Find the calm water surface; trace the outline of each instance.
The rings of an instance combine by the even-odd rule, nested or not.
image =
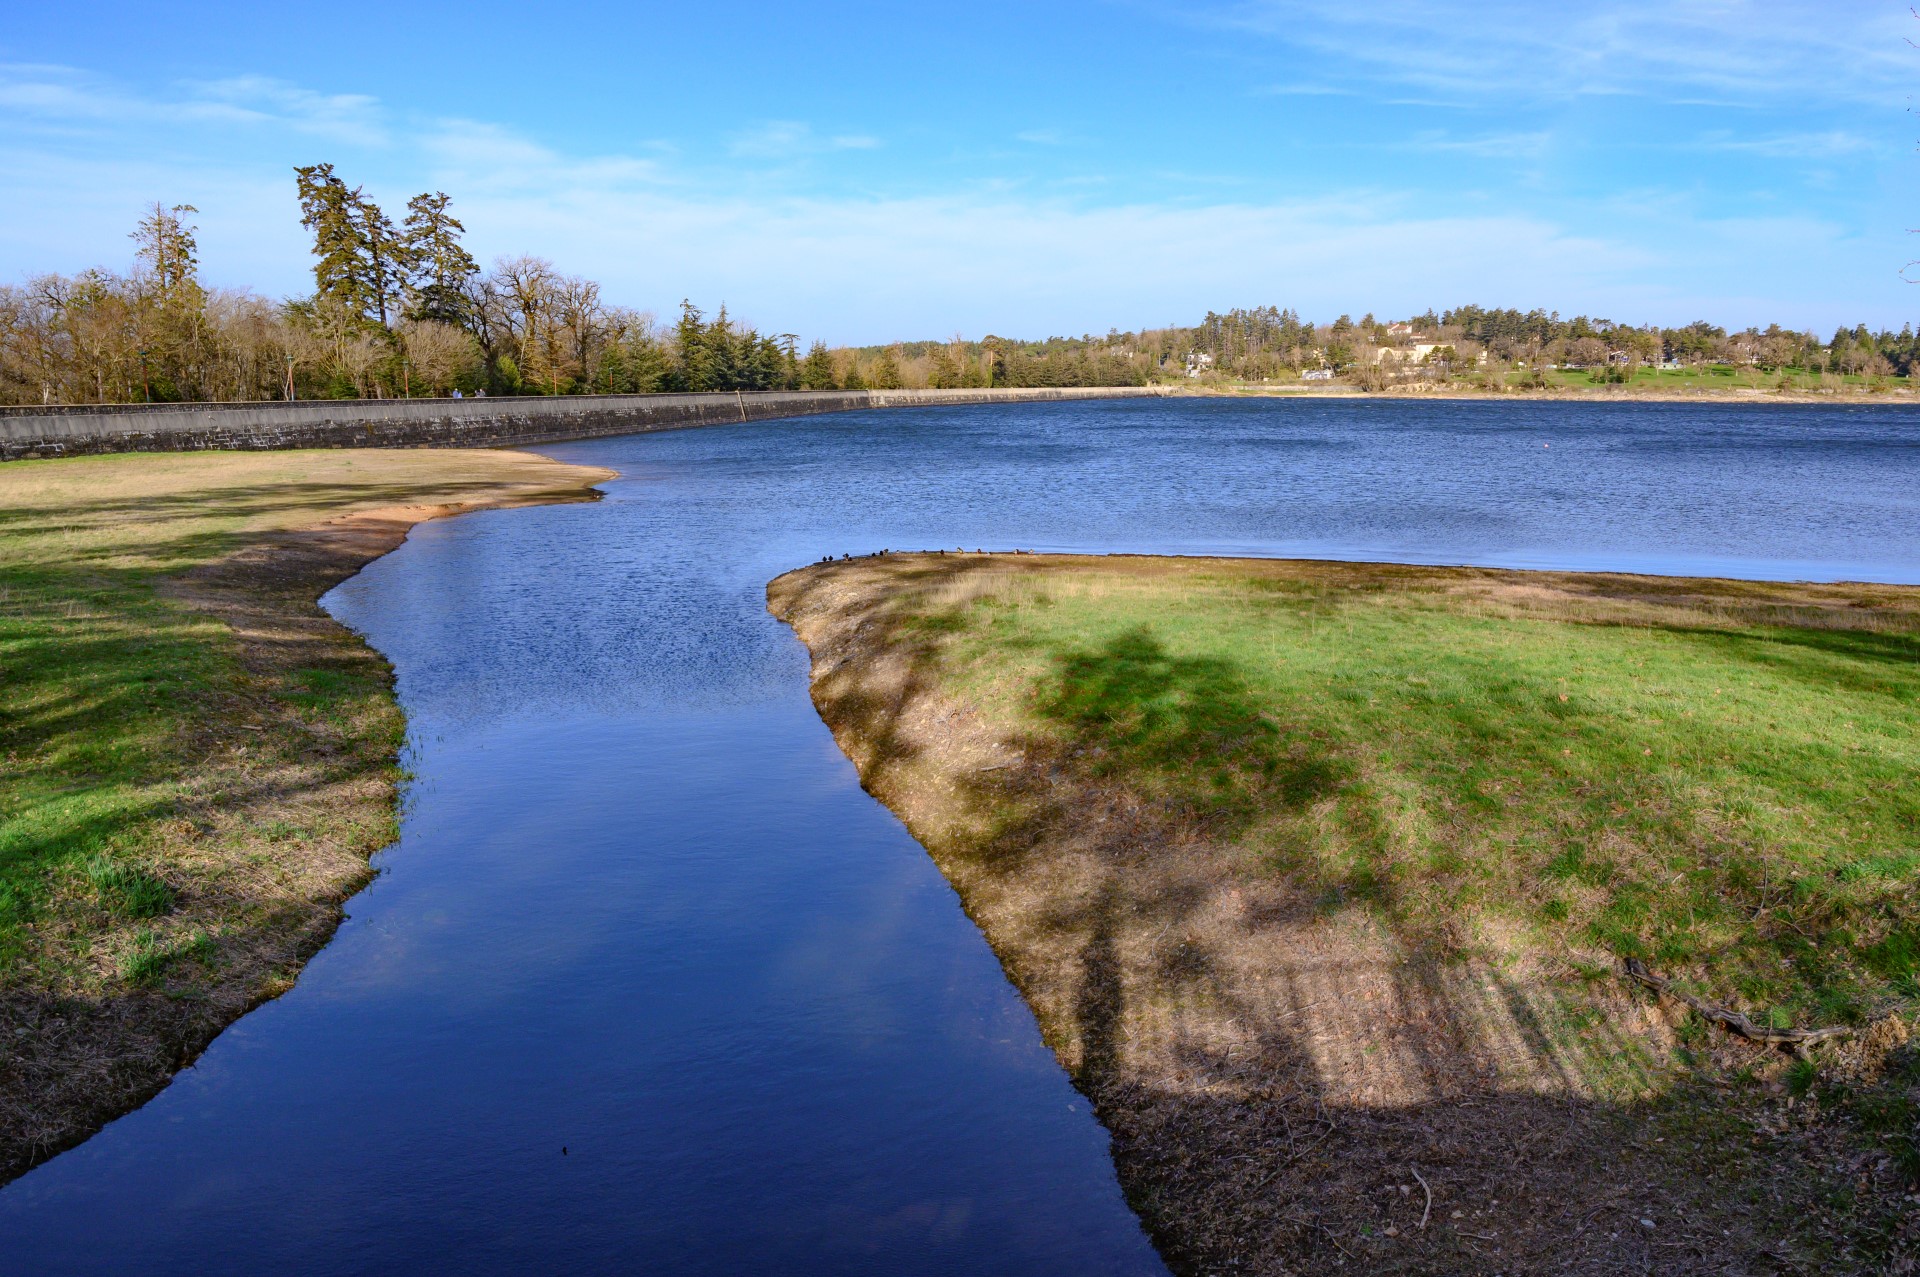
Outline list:
[[[428,525],[326,601],[394,660],[411,725],[412,786],[401,840],[293,992],[240,1021],[153,1103],[0,1192],[0,1272],[252,1272],[1147,1273],[1162,1271],[1116,1188],[1103,1133],[1038,1040],[1036,1028],[947,886],[901,826],[866,795],[807,701],[805,651],[763,608],[767,579],[826,554],[937,545],[1284,555],[1920,582],[1920,414],[1902,409],[1124,401],[857,414],[561,445],[552,455],[621,470],[602,503],[489,513]]]

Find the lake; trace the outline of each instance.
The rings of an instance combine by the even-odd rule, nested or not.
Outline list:
[[[763,608],[766,580],[827,555],[928,547],[1294,556],[1786,578],[1920,582],[1920,410],[1873,407],[1191,399],[956,407],[818,417],[549,446],[551,456],[619,469],[602,502],[483,513],[427,525],[325,601],[393,660],[411,727],[403,835],[292,992],[239,1021],[152,1103],[0,1191],[0,1272],[658,1271],[680,1273],[1154,1273],[1163,1271],[1117,1188],[1105,1139],[953,893],[903,827],[865,793],[808,702],[806,652]]]

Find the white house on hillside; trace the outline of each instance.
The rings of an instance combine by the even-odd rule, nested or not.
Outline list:
[[[1411,364],[1423,362],[1436,351],[1453,349],[1450,343],[1430,342],[1417,342],[1405,347],[1380,347],[1375,351],[1374,362],[1382,365],[1392,362]],[[1481,352],[1472,362],[1484,363],[1486,358],[1485,352]]]

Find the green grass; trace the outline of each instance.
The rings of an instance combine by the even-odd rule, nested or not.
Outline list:
[[[1623,387],[1646,390],[1688,392],[1744,390],[1805,392],[1825,389],[1853,393],[1890,390],[1896,387],[1912,387],[1909,379],[1833,373],[1823,374],[1815,369],[1797,367],[1769,370],[1746,366],[1720,365],[1690,365],[1674,369],[1642,366]],[[1591,389],[1603,383],[1603,376],[1591,369],[1549,369],[1544,374],[1550,386],[1565,389]]]
[[[160,919],[175,908],[172,861],[182,847],[181,813],[192,804],[222,803],[209,778],[236,759],[236,739],[244,741],[250,767],[291,746],[278,726],[262,726],[255,713],[269,694],[307,720],[345,731],[351,718],[388,694],[376,668],[298,670],[284,690],[241,667],[237,639],[224,621],[185,606],[170,590],[183,574],[272,534],[370,507],[488,497],[506,484],[565,486],[571,469],[520,453],[366,451],[118,456],[5,464],[0,474],[0,763],[0,987],[45,985],[87,953],[92,937],[129,921]],[[138,964],[146,978],[159,969],[150,955]]]
[[[151,848],[152,823],[174,809],[181,789],[177,758],[198,752],[186,736],[193,706],[230,693],[238,674],[225,627],[156,598],[141,572],[89,571],[78,555],[59,565],[30,557],[21,535],[0,535],[0,546],[15,552],[0,560],[0,582],[7,604],[0,612],[0,674],[8,689],[7,717],[0,733],[8,768],[0,781],[0,973],[21,957],[27,928],[55,897],[71,887],[77,869],[109,913],[145,918],[159,913],[164,887],[136,864]]]
[[[1613,597],[1529,593],[1529,578],[1358,566],[1222,565],[1130,566],[1119,560],[1065,570],[1036,565],[972,584],[973,595],[904,595],[900,605],[957,686],[1075,764],[1119,781],[1235,840],[1261,869],[1315,885],[1327,911],[1363,907],[1415,944],[1446,950],[1524,946],[1604,967],[1610,956],[1638,955],[1707,993],[1779,1022],[1856,1021],[1920,1001],[1920,650],[1911,594],[1878,590],[1880,608],[1857,608],[1837,590],[1810,601],[1805,589],[1613,580]],[[1678,604],[1654,595],[1704,592]]]

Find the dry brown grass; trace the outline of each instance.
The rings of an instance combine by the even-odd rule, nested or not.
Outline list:
[[[1018,720],[1004,705],[956,694],[934,622],[974,603],[1068,597],[1123,608],[1246,588],[1220,579],[1223,565],[1286,589],[1421,590],[1491,616],[1543,616],[1607,624],[1789,624],[1912,633],[1920,594],[1882,587],[1753,585],[1578,574],[1473,572],[1369,565],[913,554],[809,568],[773,582],[769,605],[811,648],[816,704],[873,793],[903,817],[953,883],[1037,1016],[1045,1038],[1111,1130],[1123,1186],[1178,1272],[1369,1272],[1710,1273],[1869,1271],[1911,1261],[1913,1238],[1889,1240],[1920,1197],[1902,1198],[1883,1157],[1789,1089],[1786,1060],[1727,1039],[1703,1042],[1704,1069],[1678,1067],[1675,1040],[1691,1030],[1678,1014],[1611,982],[1576,978],[1589,955],[1541,950],[1532,932],[1475,919],[1473,946],[1432,946],[1361,907],[1330,907],[1319,886],[1274,874],[1238,836],[1250,823],[1167,796]],[[1867,1069],[1905,1039],[1900,1020],[1885,1020],[1837,1067]]]

